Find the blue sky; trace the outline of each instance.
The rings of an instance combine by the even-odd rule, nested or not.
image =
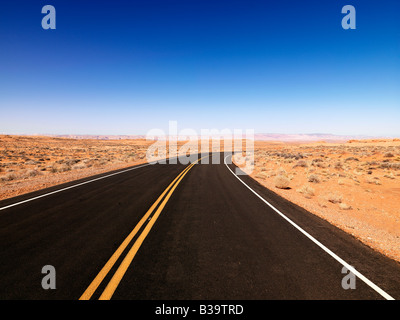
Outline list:
[[[178,121],[178,129],[191,128],[199,132],[203,129],[253,129],[259,133],[327,133],[351,135],[400,136],[400,1],[357,0],[281,1],[224,0],[100,1],[76,0],[22,1],[14,0],[3,3],[0,14],[0,133],[21,134],[45,133],[58,134],[144,134],[153,127],[167,130],[169,120]],[[350,4],[356,8],[357,30],[345,30],[341,28],[342,6]],[[56,9],[56,30],[43,30],[41,7],[51,3]]]

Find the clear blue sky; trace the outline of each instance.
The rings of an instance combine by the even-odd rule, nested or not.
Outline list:
[[[43,133],[64,134],[144,134],[153,127],[167,130],[169,120],[178,120],[178,129],[193,128],[199,132],[203,128],[253,129],[260,133],[319,133],[381,135],[400,135],[400,1],[339,0],[297,1],[208,0],[112,1],[65,0],[27,1],[9,0],[2,2],[0,17],[0,133],[23,134]],[[357,17],[357,30],[345,30],[341,28],[342,7],[347,4],[355,5]],[[41,7],[51,3],[56,9],[56,30],[43,30]]]

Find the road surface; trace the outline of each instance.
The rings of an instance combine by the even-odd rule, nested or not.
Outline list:
[[[231,157],[220,154],[220,164],[203,164],[209,156],[202,154],[203,159],[194,164],[166,164],[142,165],[80,180],[6,200],[0,202],[0,299],[129,299],[133,300],[246,299],[400,299],[400,264],[374,251],[351,236],[316,216],[280,197],[247,176],[235,176]],[[43,289],[42,280],[47,274],[42,272],[42,267],[54,266],[56,289]],[[355,289],[344,289],[342,283],[352,284],[347,266],[355,273]]]

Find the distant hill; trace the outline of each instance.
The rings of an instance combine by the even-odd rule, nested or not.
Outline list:
[[[335,142],[341,142],[351,140],[360,140],[378,138],[383,138],[381,137],[375,137],[359,135],[339,135],[319,133],[307,134],[289,134],[267,133],[256,133],[254,136],[254,140],[263,141],[273,141],[292,142],[296,141],[301,142],[312,142],[316,141]],[[95,135],[63,134],[59,135],[53,134],[42,134],[45,136],[60,138],[79,139],[113,140],[140,139],[146,139],[146,135]],[[169,139],[178,140],[186,140],[188,137],[170,136]],[[220,135],[219,138],[223,139],[227,135]],[[204,138],[211,138],[211,136],[203,137]],[[167,139],[167,137],[163,137],[162,140]]]
[[[330,142],[341,141],[356,140],[367,139],[372,138],[367,136],[357,136],[343,135],[325,134],[321,133],[309,134],[276,134],[272,133],[268,134],[261,133],[259,134],[255,134],[255,140],[270,141],[299,141],[303,142],[311,141],[309,142],[316,141],[321,141]]]
[[[80,139],[85,139],[106,140],[117,140],[136,139],[144,139],[147,137],[144,135],[76,135],[68,134],[62,135],[44,134],[44,136],[54,137],[59,138]]]

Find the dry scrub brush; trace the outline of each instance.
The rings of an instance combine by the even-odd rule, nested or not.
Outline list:
[[[297,189],[297,193],[298,192],[302,194],[307,198],[310,198],[315,195],[315,190],[311,187],[307,185],[302,186],[301,188]]]
[[[337,203],[341,203],[343,199],[343,196],[337,193],[333,192],[326,195],[326,200],[330,202],[335,204]]]
[[[320,178],[315,174],[311,174],[308,178],[308,181],[314,183],[318,183],[320,182]]]
[[[11,172],[10,172],[5,175],[0,177],[0,181],[12,181],[17,179],[17,175],[15,173]]]

